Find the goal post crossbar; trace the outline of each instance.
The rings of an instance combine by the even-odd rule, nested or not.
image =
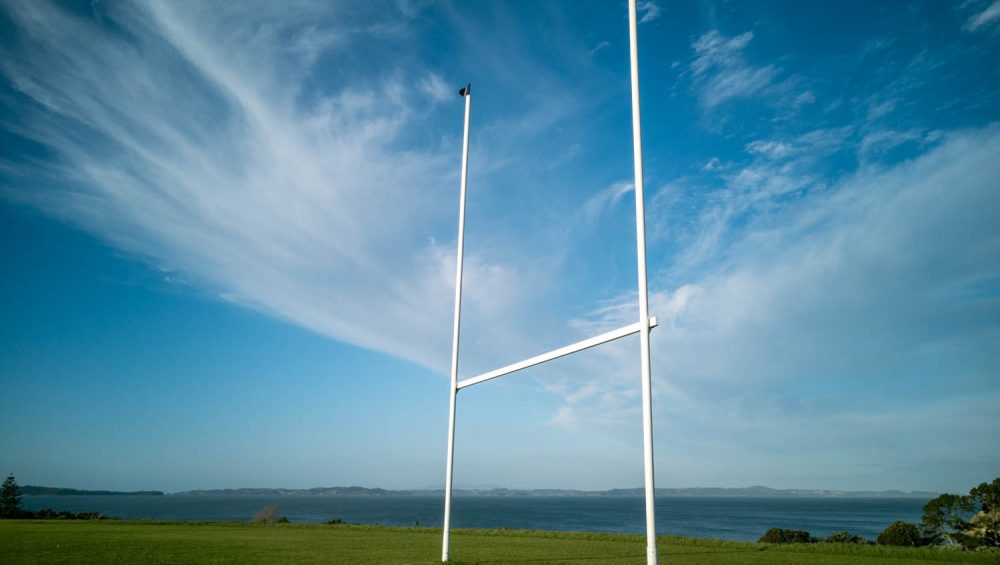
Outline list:
[[[641,332],[642,328],[642,322],[637,322],[620,328],[538,355],[462,381],[458,382],[456,388],[461,389],[506,375],[593,347]],[[658,322],[656,317],[649,317],[649,328],[651,329],[657,326]]]

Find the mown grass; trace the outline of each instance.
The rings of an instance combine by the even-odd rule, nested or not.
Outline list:
[[[269,563],[431,564],[440,562],[441,529],[343,525],[329,525],[137,522],[117,521],[5,521],[0,521],[0,564],[122,563],[135,564],[179,563]],[[887,563],[900,565],[949,562],[1000,563],[1000,555],[924,548],[899,548],[842,544],[773,545],[663,536],[658,541],[662,564],[784,564]],[[510,564],[517,563],[557,564],[645,564],[644,538],[632,535],[505,530],[455,530],[452,539],[452,563]]]

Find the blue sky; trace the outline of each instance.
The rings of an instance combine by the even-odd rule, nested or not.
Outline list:
[[[5,0],[0,11],[0,385],[0,465],[23,483],[118,489],[346,485],[410,488],[443,485],[462,108],[458,87],[473,82],[473,104],[460,376],[467,377],[631,322],[637,317],[626,3],[508,2],[75,3]],[[639,26],[651,310],[662,322],[651,335],[657,485],[966,490],[1000,470],[1000,70],[1000,1],[900,3],[713,3],[642,1]],[[460,393],[455,477],[457,486],[604,488],[639,486],[642,480],[638,342],[632,337]]]

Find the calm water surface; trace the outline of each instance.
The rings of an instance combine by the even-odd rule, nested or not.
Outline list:
[[[320,523],[337,517],[347,522],[368,524],[441,526],[444,498],[435,496],[320,496],[166,495],[162,496],[24,496],[25,507],[32,510],[48,507],[58,511],[95,511],[127,519],[228,521],[246,521],[266,505],[277,504],[279,516],[287,516],[293,523]],[[749,541],[757,540],[769,527],[803,529],[818,537],[843,529],[873,540],[890,522],[900,519],[918,523],[926,500],[911,498],[675,497],[661,496],[656,501],[657,533]],[[453,500],[453,526],[461,528],[519,528],[553,530],[644,533],[644,500],[640,497],[498,497],[460,496]]]

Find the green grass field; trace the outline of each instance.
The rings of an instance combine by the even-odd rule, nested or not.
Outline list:
[[[277,525],[198,523],[162,523],[114,521],[22,521],[0,520],[0,564],[116,563],[271,563],[428,564],[439,563],[441,538],[440,529],[333,525]],[[687,538],[663,537],[658,540],[662,564],[695,564],[778,563],[782,564],[889,563],[897,565],[950,562],[973,563],[1000,563],[1000,553],[960,552],[926,548],[895,548],[831,544],[769,546],[761,544]],[[490,530],[456,530],[452,537],[452,563],[511,564],[515,563],[644,564],[644,538],[632,535]]]

